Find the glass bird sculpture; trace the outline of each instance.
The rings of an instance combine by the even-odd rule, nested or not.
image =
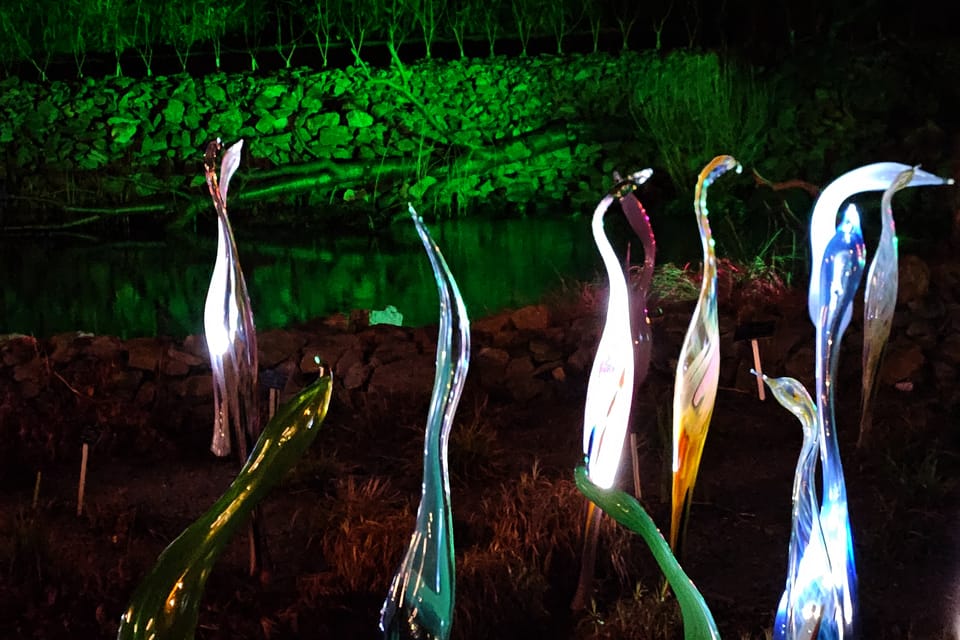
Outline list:
[[[706,204],[707,192],[712,183],[731,169],[739,173],[743,168],[732,156],[722,155],[716,157],[702,169],[697,181],[694,204],[703,252],[703,269],[700,293],[680,353],[676,372],[673,405],[672,512],[671,516],[670,545],[677,557],[682,558],[683,541],[692,500],[692,494],[715,402],[719,379],[719,338],[717,300],[717,262]]]
[[[455,596],[455,560],[447,458],[448,439],[469,366],[470,346],[469,319],[457,285],[439,249],[411,204],[409,210],[432,267],[440,298],[440,321],[437,344],[435,381],[426,425],[422,493],[415,528],[401,565],[394,577],[382,608],[379,626],[385,640],[445,640],[450,636]]]
[[[816,399],[822,470],[823,496],[821,502],[820,519],[830,567],[830,582],[837,591],[839,610],[834,620],[824,619],[823,625],[837,624],[836,636],[827,633],[826,638],[851,637],[855,618],[857,577],[855,567],[845,482],[839,450],[834,407],[836,378],[842,336],[850,321],[853,301],[863,273],[865,254],[858,210],[851,204],[846,209],[833,237],[824,249],[819,274],[815,359]]]
[[[819,429],[816,406],[805,387],[797,379],[785,377],[771,379],[763,374],[763,379],[778,402],[800,420],[803,432],[803,440],[793,482],[792,497],[792,526],[789,546],[786,585],[778,605],[773,631],[773,640],[816,640],[824,619],[833,620],[839,608],[836,591],[830,587],[832,582],[824,537],[820,524],[820,502],[817,496],[817,469],[819,461]]]
[[[892,199],[896,192],[910,186],[919,167],[910,167],[899,172],[883,193],[881,204],[882,227],[876,250],[867,273],[864,300],[864,338],[862,360],[863,372],[861,398],[861,415],[857,448],[863,447],[868,442],[872,425],[872,405],[877,373],[883,351],[890,334],[898,292],[898,242],[892,208]],[[942,182],[932,184],[951,184],[952,180],[938,179]]]
[[[615,188],[620,205],[629,224],[640,239],[644,252],[644,261],[639,270],[639,276],[629,284],[634,285],[630,293],[630,312],[634,341],[635,360],[634,383],[635,389],[643,384],[649,371],[652,349],[652,335],[647,304],[649,291],[654,273],[656,258],[656,242],[650,220],[644,207],[635,194],[637,187],[645,182],[652,174],[652,169],[645,169],[622,180],[615,174],[618,184]]]
[[[594,212],[591,226],[593,237],[607,273],[609,289],[606,317],[588,382],[584,412],[583,449],[591,481],[605,489],[613,486],[620,461],[632,403],[635,365],[628,288],[623,269],[604,231],[604,217],[611,204],[623,191],[624,187],[621,183],[603,197]],[[653,172],[647,170],[633,175],[635,185],[643,184]]]
[[[647,322],[643,322],[635,337],[630,295],[624,271],[604,231],[604,217],[615,199],[619,200],[625,215],[633,228],[639,231],[645,250],[645,268],[653,263],[653,234],[645,211],[633,192],[652,175],[652,170],[644,169],[622,180],[615,174],[616,184],[601,200],[594,212],[591,225],[593,237],[606,271],[609,285],[606,318],[588,382],[585,402],[583,428],[583,450],[591,481],[604,488],[611,488],[615,481],[628,428],[635,384],[635,369],[639,360],[644,378],[649,367],[651,334]],[[584,532],[580,579],[570,608],[580,610],[587,606],[591,594],[601,513],[591,501],[587,507]],[[649,276],[641,286],[644,308],[643,318],[647,320],[645,309],[646,289],[653,274],[643,274]]]
[[[127,609],[122,615],[118,635],[119,640],[182,640],[193,638],[198,619],[200,603],[206,582],[216,561],[236,531],[247,519],[256,505],[291,469],[314,440],[328,411],[332,382],[330,372],[324,369],[319,379],[280,409],[268,423],[243,467],[224,495],[205,513],[192,524],[161,553],[156,564],[134,593]]]
[[[591,481],[585,467],[579,466],[575,471],[575,481],[578,488],[589,500],[617,521],[642,537],[652,552],[669,585],[673,590],[680,607],[684,626],[684,639],[689,640],[716,640],[720,637],[713,617],[701,594],[682,568],[650,516],[632,496],[616,489],[603,489]]]
[[[921,186],[952,184],[953,180],[946,180],[930,173],[901,163],[891,162],[882,162],[866,165],[850,171],[834,180],[823,190],[815,203],[810,223],[811,265],[810,289],[808,295],[808,309],[812,323],[816,324],[819,309],[820,291],[820,271],[822,267],[818,257],[823,256],[827,244],[833,238],[837,225],[837,217],[844,202],[855,194],[872,191],[886,191],[902,172],[913,169],[913,175],[903,188]]]
[[[204,161],[206,181],[217,213],[218,227],[217,255],[204,307],[204,328],[213,377],[214,407],[214,426],[211,449],[216,456],[227,456],[231,451],[231,430],[241,463],[247,458],[250,443],[256,439],[259,430],[257,400],[258,352],[252,310],[226,206],[229,182],[239,165],[243,141],[238,141],[223,154],[219,184],[216,171],[216,160],[222,146],[219,139],[208,144]]]

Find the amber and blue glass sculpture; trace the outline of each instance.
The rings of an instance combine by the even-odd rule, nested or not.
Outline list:
[[[256,439],[260,427],[257,400],[258,352],[252,310],[226,206],[229,182],[239,165],[243,141],[236,142],[223,154],[219,183],[216,170],[216,160],[223,145],[218,139],[209,144],[204,159],[205,176],[217,215],[218,238],[216,259],[204,307],[204,328],[213,377],[214,423],[211,451],[218,456],[227,456],[231,451],[231,434],[234,438],[241,463],[246,460],[250,444]]]
[[[322,367],[319,379],[278,410],[264,430],[243,467],[224,495],[202,516],[192,524],[161,553],[156,564],[137,589],[121,619],[118,635],[119,640],[181,640],[193,638],[199,615],[199,608],[207,578],[224,548],[258,503],[291,469],[314,440],[327,413],[331,395],[332,380],[329,371]]]
[[[717,259],[706,206],[707,193],[711,184],[730,170],[740,172],[743,168],[732,156],[722,155],[716,157],[702,169],[697,181],[694,204],[703,253],[703,269],[700,293],[682,345],[676,370],[673,406],[672,505],[670,536],[670,545],[677,557],[681,557],[694,486],[715,402],[719,380],[719,365],[720,361],[717,298]]]
[[[447,452],[449,435],[469,366],[470,348],[469,319],[457,285],[439,249],[413,207],[408,207],[432,267],[440,299],[440,321],[437,344],[435,381],[426,424],[422,492],[415,528],[401,565],[394,577],[381,611],[380,628],[385,640],[446,640],[450,636],[455,598],[455,563]]]

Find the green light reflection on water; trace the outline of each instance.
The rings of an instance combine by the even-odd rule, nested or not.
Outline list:
[[[5,285],[0,296],[0,333],[18,332],[44,337],[61,332],[78,330],[124,337],[163,335],[179,337],[202,332],[202,305],[215,254],[214,240],[191,237],[164,242],[97,244],[74,240],[7,239],[0,241],[0,257]],[[258,330],[277,328],[356,309],[380,309],[393,304],[403,314],[405,326],[423,326],[437,323],[435,288],[415,236],[404,225],[375,240],[355,237],[309,237],[311,232],[285,243],[238,237],[240,257],[249,288]],[[563,219],[463,220],[430,225],[459,281],[466,303],[476,317],[536,302],[568,280],[592,280],[599,271],[599,261],[589,237],[589,222],[567,216]]]

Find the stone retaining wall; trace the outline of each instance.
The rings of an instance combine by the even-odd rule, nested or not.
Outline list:
[[[0,337],[0,468],[13,472],[21,465],[40,467],[46,461],[77,455],[82,430],[94,426],[102,449],[121,452],[132,447],[174,446],[178,439],[204,440],[209,435],[212,407],[210,370],[202,337],[191,336],[182,341],[159,338],[120,339],[72,332],[44,339],[18,335]],[[360,410],[368,402],[416,401],[426,403],[433,383],[436,329],[367,325],[364,311],[349,316],[335,316],[303,327],[261,332],[258,337],[261,370],[278,372],[286,382],[280,398],[288,397],[309,381],[316,355],[334,367],[334,402]],[[568,305],[537,305],[472,321],[473,353],[467,384],[519,404],[549,393],[583,397],[602,322],[603,310],[581,302]],[[878,401],[887,414],[932,406],[923,416],[955,411],[960,397],[956,384],[960,367],[960,266],[949,264],[932,269],[917,257],[905,256],[901,264],[900,304],[880,375]],[[721,394],[729,392],[756,394],[756,381],[749,372],[754,363],[749,343],[733,341],[738,321],[765,319],[775,321],[775,334],[759,341],[764,371],[771,376],[791,375],[813,388],[813,335],[802,290],[760,306],[745,304],[733,291],[721,304]],[[654,354],[650,376],[637,401],[636,412],[656,414],[656,404],[669,396],[679,350],[694,302],[661,302],[654,323]],[[843,341],[839,395],[859,404],[862,321],[856,316]],[[912,426],[945,430],[953,423]]]

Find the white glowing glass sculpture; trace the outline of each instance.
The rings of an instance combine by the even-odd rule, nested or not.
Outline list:
[[[591,222],[592,233],[608,277],[609,291],[605,322],[589,378],[584,411],[583,449],[589,478],[598,487],[608,489],[613,486],[619,466],[632,403],[635,360],[631,325],[628,289],[623,269],[604,231],[604,216],[614,200],[620,196],[619,186],[605,195],[595,209]],[[639,185],[646,181],[653,172],[645,169],[631,176],[632,184]]]
[[[259,433],[256,389],[258,373],[258,352],[252,310],[226,207],[229,182],[239,165],[243,141],[236,142],[223,154],[219,183],[216,171],[216,159],[222,146],[218,138],[207,147],[204,163],[206,181],[217,213],[218,227],[217,253],[204,308],[204,330],[212,369],[214,400],[214,425],[211,450],[216,456],[227,456],[231,451],[231,429],[237,441],[238,456],[242,462],[246,460],[249,448]]]

